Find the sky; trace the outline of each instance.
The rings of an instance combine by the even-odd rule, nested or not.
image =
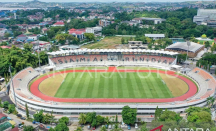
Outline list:
[[[132,0],[134,2],[176,2],[191,1],[212,1],[210,0]],[[78,0],[80,1],[74,0],[41,0],[39,1],[46,2],[97,2],[95,1],[102,2],[107,2],[107,0]],[[0,0],[0,2],[10,2],[8,1],[13,2],[23,2],[32,1],[30,0],[8,0],[10,1],[6,0]],[[131,0],[111,0],[109,2],[131,2]]]

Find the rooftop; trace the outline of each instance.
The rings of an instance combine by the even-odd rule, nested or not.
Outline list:
[[[145,34],[146,37],[165,37],[165,34]]]
[[[204,47],[204,45],[202,45],[192,42],[190,42],[191,46],[190,44],[189,49],[187,43],[188,42],[177,42],[167,47],[166,49],[179,49],[187,51],[187,50],[191,52],[195,52],[194,53],[198,51],[200,48]]]

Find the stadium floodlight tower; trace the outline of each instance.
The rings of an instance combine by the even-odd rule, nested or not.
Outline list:
[[[38,53],[39,65],[40,70],[41,70],[40,59],[39,53],[40,47],[39,40],[37,40],[38,46],[38,52],[36,53]]]
[[[191,43],[188,39],[187,44],[188,48],[187,53],[186,62],[188,59],[188,55],[189,47],[191,44]]]

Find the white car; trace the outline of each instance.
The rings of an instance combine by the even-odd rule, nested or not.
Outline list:
[[[135,129],[138,129],[138,126],[136,122],[135,125]]]
[[[5,79],[6,78],[0,78],[0,82],[3,82]]]

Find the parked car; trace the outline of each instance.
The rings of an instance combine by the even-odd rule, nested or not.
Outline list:
[[[110,125],[107,127],[110,129],[113,127]]]
[[[5,79],[6,78],[0,78],[0,82],[3,82]]]
[[[22,117],[19,119],[26,120],[26,118],[24,117]]]
[[[95,130],[97,128],[93,127],[92,130]]]
[[[128,130],[131,130],[131,126],[129,124],[128,126]]]
[[[138,129],[138,126],[136,122],[135,125],[135,129]]]
[[[16,114],[18,115],[16,116],[21,118],[23,116],[20,114]]]

